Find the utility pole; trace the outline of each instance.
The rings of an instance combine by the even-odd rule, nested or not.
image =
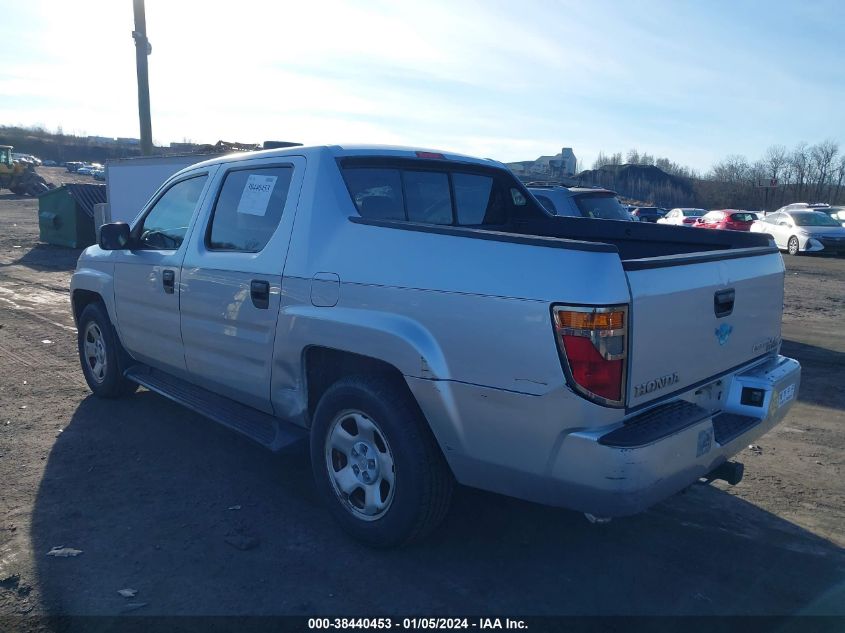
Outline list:
[[[138,90],[138,105],[140,124],[141,155],[151,155],[153,150],[151,125],[148,68],[148,56],[151,52],[151,47],[147,38],[144,0],[133,0],[135,30],[131,34],[135,41]]]

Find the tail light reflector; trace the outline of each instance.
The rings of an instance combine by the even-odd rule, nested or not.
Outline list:
[[[577,392],[595,402],[608,406],[624,406],[625,398],[627,350],[627,305],[604,307],[553,306],[553,320],[557,342],[567,377]]]

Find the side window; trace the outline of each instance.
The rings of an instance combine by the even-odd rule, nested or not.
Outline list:
[[[372,219],[386,219],[405,220],[405,216],[401,177],[398,169],[366,168],[350,168],[344,170],[343,175],[348,188],[359,213],[362,217]]]
[[[279,224],[288,194],[293,170],[290,166],[230,170],[226,176],[213,212],[208,237],[208,247],[213,250],[223,250],[255,253],[261,251],[269,241]]]
[[[452,176],[458,225],[498,224],[503,222],[504,216],[504,207],[500,193],[493,188],[493,178],[489,176],[460,173],[453,173]]]
[[[403,171],[403,177],[408,221],[438,224],[452,224],[452,207],[448,175],[443,172],[415,171]]]
[[[202,175],[177,182],[173,185],[162,195],[143,219],[137,233],[141,248],[151,250],[175,250],[181,246],[191,219],[208,176]]]
[[[553,214],[558,214],[554,204],[552,200],[546,196],[535,194],[535,197],[541,204],[546,210]]]

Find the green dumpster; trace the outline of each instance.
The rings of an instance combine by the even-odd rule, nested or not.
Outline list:
[[[95,243],[95,233],[93,215],[93,204],[106,202],[106,186],[97,184],[67,184],[39,196],[39,218],[40,240],[51,244],[73,248],[83,248]]]

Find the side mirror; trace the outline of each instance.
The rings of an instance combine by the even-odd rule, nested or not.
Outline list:
[[[129,225],[123,222],[106,223],[100,228],[99,243],[100,248],[104,250],[120,250],[128,248],[130,240],[130,230]]]

